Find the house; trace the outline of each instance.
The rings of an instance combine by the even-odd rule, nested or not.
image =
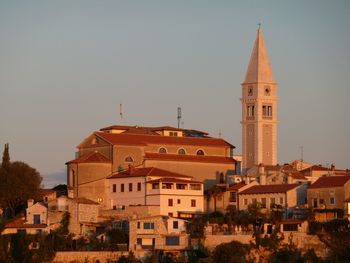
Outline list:
[[[219,211],[225,213],[229,206],[239,209],[239,193],[244,190],[258,183],[255,181],[248,183],[243,182],[236,183],[231,185],[225,184],[219,184],[215,185],[207,191],[206,202],[206,211],[209,212]]]
[[[307,194],[308,206],[314,208],[316,211],[316,219],[321,221],[326,220],[332,219],[338,217],[338,213],[344,210],[344,202],[350,198],[350,175],[327,175],[321,177],[308,187]]]
[[[129,244],[129,250],[133,252],[138,256],[141,256],[151,251],[163,251],[164,253],[179,254],[187,248],[189,244],[189,235],[186,230],[186,220],[174,218],[171,217],[158,215],[158,216],[147,217],[130,221]]]
[[[248,188],[244,190],[239,193],[239,209],[243,210],[247,209],[249,204],[256,203],[260,203],[262,207],[266,209],[267,211],[277,206],[282,208],[288,211],[290,209],[305,203],[306,195],[306,184],[274,184],[272,185],[256,185]]]
[[[46,205],[40,202],[34,203],[34,199],[28,199],[28,206],[26,210],[26,216],[13,219],[6,223],[4,229],[1,234],[12,234],[22,232],[29,234],[37,234],[43,232],[49,232],[48,211]]]
[[[186,175],[204,183],[205,187],[218,183],[221,175],[227,178],[236,173],[233,152],[234,146],[220,138],[209,137],[207,133],[194,130],[176,128],[167,126],[161,127],[149,127],[112,125],[91,134],[79,144],[75,159],[67,162],[67,181],[68,189],[77,197],[84,197],[99,203],[106,208],[110,206],[107,200],[108,187],[106,178],[116,173],[127,169],[130,164],[139,168],[146,168],[153,167],[175,173]]]
[[[108,178],[109,186],[108,197],[109,209],[119,210],[124,209],[129,206],[155,206],[159,207],[159,215],[179,216],[179,212],[194,214],[199,212],[203,212],[203,183],[199,181],[195,181],[191,176],[184,175],[153,167],[143,168],[136,168],[130,165],[128,170],[115,174]]]

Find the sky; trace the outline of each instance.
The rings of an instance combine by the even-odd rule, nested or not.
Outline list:
[[[278,162],[282,164],[300,158],[303,145],[304,160],[328,166],[333,163],[340,168],[350,168],[350,1],[299,0],[295,1],[221,1],[189,0],[166,1],[162,0],[134,1],[78,1],[29,1],[3,0],[0,5],[0,147],[9,142],[11,159],[25,161],[41,173],[45,188],[67,181],[65,162],[74,158],[75,148],[84,138],[100,128],[114,124],[154,126],[177,125],[177,106],[182,107],[183,127],[206,131],[212,136],[221,136],[237,147],[236,153],[241,153],[241,87],[256,35],[257,24],[261,23],[266,46],[274,74],[278,84],[279,105],[278,112]],[[123,104],[123,121],[119,117],[119,103]]]

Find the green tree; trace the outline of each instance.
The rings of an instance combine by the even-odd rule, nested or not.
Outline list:
[[[7,145],[6,143],[3,155],[2,163],[0,171],[0,204],[3,208],[7,209],[10,213],[10,218],[14,216],[17,208],[25,205],[28,199],[40,199],[40,187],[42,179],[40,175],[36,170],[25,163],[20,161],[10,162],[9,151],[8,143]]]
[[[243,244],[237,241],[231,241],[233,242],[221,244],[216,247],[213,252],[212,258],[214,263],[219,263],[223,262],[228,263],[241,263],[248,262],[246,258],[246,256],[249,252],[250,246],[248,245]]]

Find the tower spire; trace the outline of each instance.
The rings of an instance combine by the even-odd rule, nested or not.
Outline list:
[[[266,50],[261,27],[261,23],[258,24],[257,36],[254,45],[246,73],[245,78],[243,83],[259,83],[257,82],[264,83],[275,84],[275,80],[272,71],[268,55]]]

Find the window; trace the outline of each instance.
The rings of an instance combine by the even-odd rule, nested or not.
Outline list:
[[[272,209],[275,205],[275,198],[270,198],[270,206]]]
[[[270,86],[265,86],[265,96],[270,96],[270,90],[271,92]]]
[[[280,199],[280,204],[283,205],[284,203],[284,198],[282,196]]]
[[[137,228],[140,229],[140,222],[137,222]]]
[[[153,183],[152,185],[152,189],[159,189],[159,183]]]
[[[162,147],[159,149],[159,153],[166,154],[167,152],[166,148]]]
[[[154,223],[152,222],[144,222],[143,227],[145,229],[154,229]]]
[[[116,184],[113,184],[113,192],[116,192]]]
[[[255,113],[255,106],[253,105],[248,105],[247,108],[247,116],[250,117],[254,117]]]
[[[124,192],[124,184],[121,184],[121,186],[120,191],[123,192]]]
[[[113,210],[116,210],[116,205],[113,205]]]
[[[177,199],[177,204],[181,204],[181,199]]]
[[[230,202],[237,202],[237,192],[233,191],[235,192],[230,192]]]
[[[317,198],[313,198],[313,207],[315,207],[315,209],[318,205],[318,199]]]
[[[132,192],[133,188],[133,184],[131,183],[129,183],[129,192]]]
[[[139,181],[137,184],[137,191],[141,191],[141,183]]]
[[[257,203],[257,199],[255,198],[253,198],[252,201],[253,204],[256,204]]]
[[[181,148],[181,149],[178,150],[178,154],[181,155],[185,155],[186,154],[185,150]]]
[[[173,221],[173,229],[178,229],[178,221]]]
[[[192,198],[191,203],[191,207],[196,207],[196,200],[193,200]]]
[[[166,236],[166,245],[171,246],[175,246],[179,245],[180,242],[178,241],[180,241],[179,236]]]
[[[125,158],[125,162],[128,163],[133,163],[133,158],[129,156]]]
[[[335,203],[335,200],[334,196],[331,196],[329,200],[329,204],[332,205],[336,204]]]
[[[201,184],[190,184],[190,190],[201,190]]]
[[[248,205],[248,199],[244,199],[244,205]]]
[[[173,184],[171,183],[162,183],[162,189],[173,189]]]
[[[138,245],[142,245],[142,238],[137,238],[137,243]]]
[[[176,184],[176,189],[184,190],[188,187],[187,186],[186,184]]]
[[[272,106],[264,105],[263,104],[262,109],[263,117],[272,117]]]
[[[323,198],[320,198],[319,202],[320,204],[324,204],[325,203]]]
[[[267,198],[261,198],[261,200],[262,208],[266,208],[266,202],[267,204],[266,199]]]
[[[171,206],[172,208],[173,204],[173,199],[168,199],[168,206]]]
[[[169,136],[177,137],[178,135],[178,133],[176,132],[169,132]]]
[[[169,212],[168,215],[169,217],[173,217],[173,213],[171,212]]]
[[[204,151],[202,150],[198,150],[196,154],[199,155],[204,155]]]

